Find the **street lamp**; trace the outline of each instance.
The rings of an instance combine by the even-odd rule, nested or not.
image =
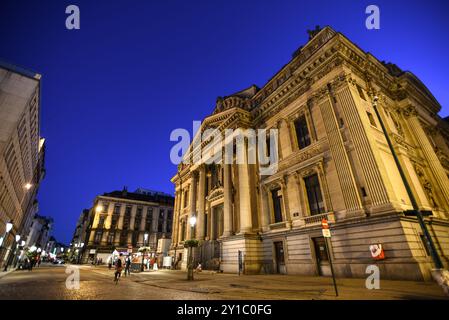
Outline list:
[[[13,263],[14,267],[16,266],[18,258],[18,254],[19,250],[18,250],[20,245],[19,242],[21,237],[18,233],[15,237],[15,245],[14,258]]]
[[[188,265],[187,280],[193,280],[193,248],[191,243],[188,248]],[[189,219],[189,223],[191,227],[191,240],[193,240],[194,230],[197,220],[196,216],[194,215],[192,215]]]
[[[141,272],[145,271],[144,270],[144,258],[146,250],[146,245],[148,238],[148,233],[145,233],[144,236],[144,240],[143,249],[141,253],[142,255],[141,268]]]
[[[0,246],[0,258],[1,256],[1,251],[3,242],[7,243],[6,242],[7,240],[7,236],[9,232],[10,232],[13,227],[13,226],[12,222],[7,222],[6,225],[5,232],[2,238],[1,237]],[[5,270],[6,272],[6,267],[7,263],[5,265]]]
[[[97,205],[95,210],[96,210],[97,213],[100,213],[103,209],[104,208],[100,205]]]
[[[24,187],[25,187],[26,190],[30,190],[32,186],[32,184],[30,183],[26,183]]]
[[[81,243],[77,246],[81,249],[77,249],[77,253],[78,255],[77,260],[77,264],[80,264],[81,256],[83,252],[84,243]]]

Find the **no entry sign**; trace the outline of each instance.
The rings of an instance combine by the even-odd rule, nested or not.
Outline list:
[[[331,235],[329,227],[327,220],[328,219],[323,218],[321,223],[322,225],[322,233],[324,237],[329,238],[331,237]]]

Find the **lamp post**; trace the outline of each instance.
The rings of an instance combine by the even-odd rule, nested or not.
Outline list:
[[[82,254],[83,254],[84,243],[81,243],[77,246],[81,249],[78,249],[77,265],[78,264],[80,264]]]
[[[141,272],[145,271],[144,270],[144,258],[146,250],[146,248],[148,237],[149,236],[148,233],[145,233],[144,236],[144,240],[143,251],[141,252],[142,256],[141,267]]]
[[[427,243],[430,253],[436,269],[442,269],[443,265],[439,256],[436,249],[430,234],[425,223],[422,212],[420,210],[416,200],[407,179],[400,163],[390,139],[389,135],[387,131],[377,108],[378,97],[374,95],[372,103],[373,108],[377,116],[383,132],[390,150],[393,156],[394,160],[399,172],[405,187],[413,208],[413,211],[417,218],[420,226]]]
[[[7,236],[13,227],[13,226],[12,222],[7,222],[6,225],[5,232],[2,238],[1,237],[0,248],[0,257],[2,257],[2,253],[1,250],[3,247],[3,243],[4,241],[6,245],[7,237]]]
[[[18,254],[19,250],[18,251],[20,244],[19,242],[21,237],[18,233],[15,237],[15,244],[14,257],[13,264],[15,268],[17,263],[18,258]]]
[[[188,248],[188,263],[187,268],[188,266],[187,273],[187,280],[194,280],[193,271],[193,248],[191,243]],[[192,215],[189,219],[189,223],[191,227],[191,240],[193,240],[194,230],[197,220],[196,216],[194,215]]]

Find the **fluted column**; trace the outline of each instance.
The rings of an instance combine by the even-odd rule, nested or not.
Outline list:
[[[179,200],[180,200],[178,191],[175,191],[175,199],[173,215],[173,219],[172,238],[172,247],[173,247],[177,246],[178,240],[178,236],[179,222],[178,218],[179,218],[178,210]]]
[[[224,195],[223,218],[223,236],[226,237],[231,236],[233,233],[232,209],[231,203],[232,201],[232,185],[231,168],[231,164],[224,164],[224,180],[223,184],[224,188]]]
[[[189,196],[190,208],[189,218],[195,215],[196,213],[196,201],[197,197],[196,193],[197,193],[196,187],[197,183],[197,171],[196,173],[195,171],[191,173],[191,180]],[[188,220],[187,231],[188,229],[187,235],[188,235],[187,239],[191,239],[193,235],[192,234],[192,229]]]
[[[291,221],[289,205],[288,194],[288,188],[287,183],[288,185],[288,179],[285,175],[281,181],[281,188],[283,201],[284,217],[285,220],[283,221]]]
[[[205,195],[206,173],[206,169],[204,165],[200,165],[202,166],[199,169],[199,175],[198,198],[198,206],[197,211],[198,209],[197,222],[197,239],[201,240],[204,239],[205,235],[205,224],[204,226],[205,220]]]
[[[406,117],[408,116],[409,127],[410,127],[418,144],[421,149],[434,176],[440,189],[446,205],[449,204],[449,179],[444,170],[439,159],[434,150],[419,120],[418,115],[414,107],[409,107],[403,112]]]
[[[265,231],[264,232],[269,230],[269,224],[271,223],[270,219],[270,215],[268,198],[269,194],[267,191],[266,186],[262,185],[260,188],[261,214],[261,223],[262,231]]]
[[[249,167],[247,155],[247,144],[245,140],[245,146],[243,154],[243,164],[237,164],[238,168],[239,191],[240,215],[240,234],[249,233],[252,231],[252,226],[251,203],[250,187],[249,174]]]

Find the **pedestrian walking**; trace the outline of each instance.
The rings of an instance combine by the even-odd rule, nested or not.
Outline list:
[[[130,256],[127,256],[125,260],[125,277],[128,275],[126,274],[130,275],[131,260]]]
[[[29,267],[29,271],[32,271],[34,264],[34,258],[30,258]]]

